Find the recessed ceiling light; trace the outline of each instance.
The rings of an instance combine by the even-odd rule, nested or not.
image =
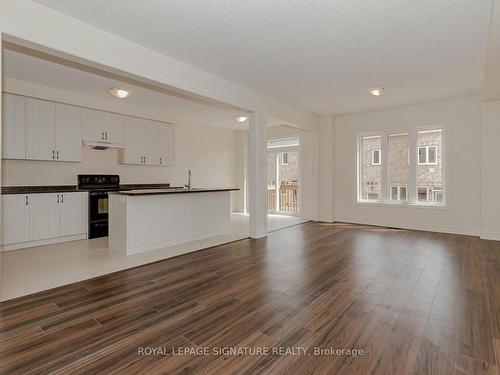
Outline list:
[[[124,89],[110,88],[109,90],[108,88],[108,93],[117,98],[122,99],[126,98],[130,96],[130,92],[129,91]]]
[[[238,122],[242,123],[248,120],[248,116],[244,115],[236,115],[232,117],[234,118],[232,119],[234,119]]]
[[[375,88],[370,90],[370,94],[374,96],[382,96],[384,93],[384,88],[382,87],[378,88]]]

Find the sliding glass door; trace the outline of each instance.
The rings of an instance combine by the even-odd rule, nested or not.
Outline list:
[[[299,142],[298,138],[292,138],[288,139],[274,140],[268,142],[268,156],[267,181],[268,203],[268,209],[269,213],[297,214],[299,210],[299,204],[298,200],[299,194],[299,172],[300,168],[299,151]]]

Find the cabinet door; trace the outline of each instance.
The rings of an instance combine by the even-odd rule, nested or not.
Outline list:
[[[10,159],[26,159],[26,97],[4,93],[2,94],[3,106],[2,139],[2,157]]]
[[[158,152],[159,165],[168,166],[174,166],[174,136],[173,129],[174,129],[172,125],[160,124],[159,126],[157,146]]]
[[[104,141],[104,131],[102,127],[103,122],[102,115],[103,112],[95,110],[89,109],[82,109],[82,136],[84,140],[89,140],[93,141],[100,142]]]
[[[62,161],[82,161],[82,142],[81,129],[82,115],[81,108],[69,105],[56,103],[56,122],[55,134],[56,140],[56,159]]]
[[[81,192],[73,192],[69,193],[60,193],[60,236],[66,236],[86,233],[88,224],[87,218],[88,204],[88,198],[87,193]]]
[[[60,203],[58,203],[58,197],[60,200],[60,194],[51,193],[45,194],[31,194],[30,197],[30,240],[37,240],[58,237],[60,232]]]
[[[1,196],[2,210],[2,245],[11,244],[29,241],[29,213],[29,195],[19,194],[6,194]]]
[[[125,117],[124,122],[124,138],[125,148],[122,152],[121,161],[124,164],[133,164],[138,165],[143,164],[144,135],[143,131],[142,120],[132,117]]]
[[[42,160],[55,160],[56,155],[55,150],[55,103],[31,98],[26,98],[26,153],[27,159]]]
[[[159,165],[168,166],[175,166],[175,129],[173,125],[159,124],[159,130],[157,140],[157,147],[158,151]]]
[[[105,142],[114,143],[124,143],[124,116],[118,114],[103,112],[103,119],[102,117],[103,124],[102,126],[105,133]]]
[[[159,129],[159,123],[151,120],[143,120],[142,132],[143,134],[143,143],[142,148],[145,159],[145,165],[160,165],[159,137],[160,136]]]

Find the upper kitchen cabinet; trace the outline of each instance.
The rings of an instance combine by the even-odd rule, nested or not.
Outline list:
[[[42,160],[57,160],[55,140],[55,103],[53,102],[30,98],[26,98],[26,155],[27,159]]]
[[[4,131],[2,157],[8,159],[48,160],[53,161],[81,161],[81,108],[23,96],[4,93],[3,98],[4,109],[3,113]]]
[[[3,101],[3,117],[2,125],[3,129],[2,140],[2,157],[8,159],[26,159],[26,98],[22,96],[3,93],[2,97]]]
[[[174,165],[173,153],[174,149],[174,126],[155,121],[142,119],[131,117],[125,117],[125,149],[120,151],[119,158],[120,163],[124,164],[170,166]]]
[[[107,143],[123,143],[124,139],[124,116],[117,114],[96,110],[88,109],[83,109],[83,117],[82,115],[83,122],[82,131],[84,140]]]
[[[55,133],[56,153],[57,160],[70,161],[82,161],[81,133],[82,111],[80,107],[57,103],[56,106],[56,129]]]
[[[159,124],[158,129],[158,133],[157,144],[156,148],[157,152],[156,158],[159,165],[174,166],[175,164],[175,128],[173,125]]]
[[[147,124],[145,120],[133,117],[125,116],[124,121],[124,137],[125,149],[119,152],[119,161],[123,164],[133,164],[137,165],[146,164],[146,154],[147,148],[145,144],[148,138],[147,135],[148,131]]]

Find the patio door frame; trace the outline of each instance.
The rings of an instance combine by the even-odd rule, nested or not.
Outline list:
[[[301,186],[301,175],[300,177],[301,165],[300,140],[297,136],[299,140],[299,145],[276,147],[268,147],[267,150],[268,153],[276,153],[276,167],[274,173],[276,184],[274,207],[274,210],[268,210],[269,214],[285,215],[290,216],[300,216],[300,206],[301,208],[300,200],[301,196],[300,192]],[[279,174],[280,159],[280,155],[285,152],[297,152],[299,159],[299,172],[297,178],[299,191],[297,195],[297,212],[289,211],[279,211],[280,201],[280,190],[281,182]]]

